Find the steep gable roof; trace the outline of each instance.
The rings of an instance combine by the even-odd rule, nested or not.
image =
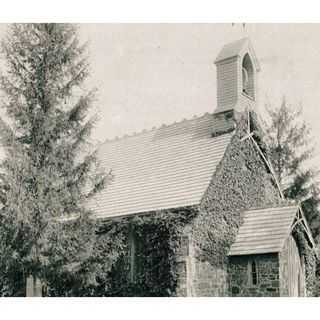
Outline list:
[[[242,56],[244,52],[249,51],[252,57],[255,66],[258,72],[260,69],[260,65],[252,46],[251,42],[249,38],[243,38],[227,44],[222,48],[217,57],[214,63],[218,63],[225,60],[238,56]]]
[[[199,204],[203,195],[207,188],[218,164],[222,158],[233,134],[228,133],[212,138],[212,130],[218,126],[220,131],[225,124],[214,118],[212,114],[207,114],[195,118],[134,135],[106,142],[100,147],[99,157],[105,170],[112,170],[113,179],[110,184],[89,203],[97,218],[104,218],[150,212],[158,210],[189,206]]]
[[[244,219],[243,223],[240,227],[235,241],[231,247],[229,252],[229,256],[238,255],[256,254],[278,252],[282,250],[285,241],[290,233],[296,217],[299,207],[297,206],[285,206],[287,207],[266,208],[249,210],[244,213]]]

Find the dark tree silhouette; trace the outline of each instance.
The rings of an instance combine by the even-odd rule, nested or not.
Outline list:
[[[66,281],[66,275],[71,266],[77,266],[78,271],[84,264],[87,272],[82,272],[83,278],[90,279],[89,268],[86,262],[92,253],[95,239],[95,225],[85,204],[105,184],[106,176],[99,169],[96,156],[89,139],[96,117],[89,117],[90,111],[94,97],[94,91],[86,91],[83,86],[89,71],[86,53],[86,46],[79,43],[76,26],[68,24],[14,24],[9,27],[6,37],[2,43],[2,53],[6,63],[0,79],[3,98],[1,105],[6,114],[0,121],[0,131],[1,143],[4,150],[4,158],[1,165],[1,190],[0,197],[2,204],[0,219],[0,251],[1,255],[0,268],[2,287],[2,295],[24,295],[26,279],[32,277],[52,286],[58,285],[59,280]]]

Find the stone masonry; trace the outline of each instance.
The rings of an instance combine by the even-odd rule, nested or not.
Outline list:
[[[229,257],[228,273],[229,277],[229,295],[235,297],[239,296],[256,297],[273,297],[280,296],[279,279],[279,258],[277,253],[272,253],[268,254],[264,254]],[[257,268],[257,284],[253,285],[249,278],[248,265],[254,258]]]

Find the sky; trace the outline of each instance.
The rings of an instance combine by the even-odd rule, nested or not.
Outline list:
[[[95,104],[99,111],[100,120],[94,132],[94,138],[99,141],[152,128],[164,123],[168,124],[208,112],[214,112],[216,105],[216,68],[213,62],[221,49],[227,43],[245,37],[250,38],[261,66],[258,85],[259,111],[263,116],[264,106],[267,101],[274,105],[279,105],[283,96],[294,106],[302,104],[304,118],[311,127],[313,136],[317,139],[320,134],[320,112],[318,111],[320,99],[320,24],[246,24],[244,30],[242,24],[227,24],[79,24],[79,34],[82,41],[89,41],[89,58],[91,71],[88,87],[98,87],[98,95]],[[320,161],[320,146],[317,145],[315,165]],[[0,39],[5,33],[6,25],[0,25]]]

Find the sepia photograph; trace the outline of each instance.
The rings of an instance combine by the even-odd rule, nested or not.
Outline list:
[[[2,23],[0,27],[0,297],[318,297],[320,293],[320,226],[319,127],[320,24],[267,23]]]

